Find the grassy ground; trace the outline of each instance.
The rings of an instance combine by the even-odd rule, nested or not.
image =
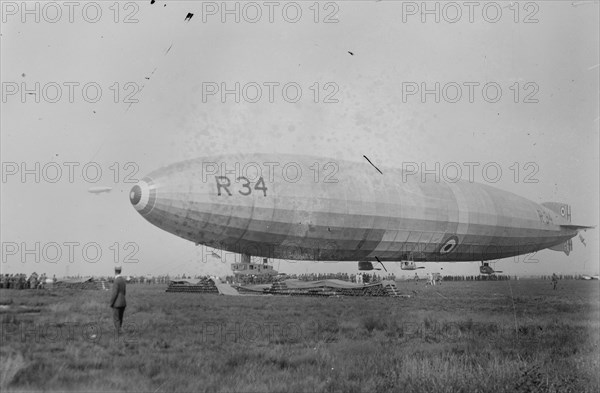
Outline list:
[[[0,387],[2,391],[58,390],[63,391],[133,391],[156,392],[178,391],[305,392],[335,391],[344,392],[599,392],[599,281],[562,281],[554,292],[549,281],[522,280],[494,282],[450,282],[433,288],[408,282],[398,283],[401,292],[411,294],[413,298],[323,298],[259,296],[230,297],[183,293],[165,293],[163,286],[128,285],[127,333],[122,336],[114,336],[107,291],[30,291],[0,290],[1,304],[10,304],[11,312],[2,312]],[[32,313],[19,308],[20,304],[32,307]]]

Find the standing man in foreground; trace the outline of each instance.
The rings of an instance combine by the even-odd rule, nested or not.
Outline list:
[[[126,283],[125,279],[121,275],[121,267],[117,266],[115,269],[115,278],[113,283],[112,292],[110,303],[110,307],[113,308],[113,318],[115,329],[118,334],[122,334],[122,328],[124,312],[126,307]]]
[[[553,291],[557,289],[558,277],[555,273],[553,273],[552,278]]]

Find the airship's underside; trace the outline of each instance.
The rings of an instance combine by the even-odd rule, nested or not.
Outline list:
[[[279,259],[334,261],[483,261],[530,253],[547,248],[568,251],[569,241],[579,230],[589,228],[570,224],[570,206],[554,202],[539,204],[488,185],[461,180],[454,182],[436,181],[435,177],[408,176],[399,169],[382,168],[382,174],[367,162],[342,161],[309,156],[256,154],[249,155],[205,157],[182,162],[154,171],[133,187],[130,194],[131,203],[144,218],[161,229],[196,243],[232,252]]]

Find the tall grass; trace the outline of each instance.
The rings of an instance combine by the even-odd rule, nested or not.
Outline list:
[[[597,283],[580,281],[564,282],[562,291],[552,291],[545,282],[519,281],[511,283],[513,298],[506,282],[448,283],[434,289],[399,283],[400,290],[416,295],[409,299],[379,298],[226,297],[215,295],[167,293],[159,286],[129,285],[124,336],[115,335],[106,292],[52,292],[52,297],[32,296],[25,291],[2,290],[1,297],[16,305],[35,305],[43,310],[38,315],[2,313],[1,390],[141,391],[342,392],[379,392],[400,391],[423,392],[597,392],[599,388],[599,289]]]

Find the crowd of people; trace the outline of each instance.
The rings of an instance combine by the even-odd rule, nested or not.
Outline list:
[[[439,285],[443,281],[490,281],[519,280],[518,276],[513,276],[500,274],[488,275],[442,275],[438,273],[427,273],[421,277],[417,273],[412,277],[397,277],[392,273],[381,275],[376,273],[360,272],[355,274],[343,273],[316,273],[294,274],[264,275],[249,275],[227,276],[226,281],[230,283],[235,283],[244,285],[251,284],[267,284],[287,279],[296,279],[304,281],[315,281],[335,279],[354,283],[365,284],[379,282],[385,280],[412,280],[416,282],[424,281],[426,285]],[[22,273],[12,274],[0,274],[0,288],[9,289],[45,289],[58,281],[55,274],[51,279],[44,273],[39,275],[35,272],[28,276]],[[171,280],[211,278],[209,276],[180,274],[172,276],[168,275],[150,276],[127,276],[126,281],[130,284],[161,284],[168,285]],[[535,278],[554,281],[563,280],[582,279],[583,275],[542,275]],[[94,281],[104,281],[112,283],[115,278],[111,276],[94,277]],[[68,276],[61,279],[79,279],[83,276]]]
[[[172,277],[168,275],[161,275],[157,276],[127,276],[127,283],[140,284],[167,284],[174,278],[178,279],[182,277],[185,278],[187,277],[185,275],[179,276],[174,276]],[[197,275],[196,278],[200,278]]]
[[[48,283],[48,278],[44,272],[40,276],[35,272],[28,276],[22,273],[14,274],[8,274],[0,275],[0,288],[13,289],[44,289]],[[56,276],[54,275],[51,282],[56,282]]]
[[[55,274],[51,279],[45,273],[39,274],[35,272],[28,276],[24,273],[8,274],[0,274],[0,289],[44,289],[58,282]],[[128,283],[139,284],[168,284],[174,278],[180,278],[186,275],[179,275],[172,277],[168,275],[163,275],[159,276],[128,276],[126,279]],[[94,276],[93,281],[104,281],[112,283],[114,280],[114,276]],[[84,278],[90,276],[84,276],[77,275],[61,277],[61,280],[75,280]]]
[[[544,275],[540,276],[541,279],[546,280],[553,280],[555,275],[556,276],[558,280],[567,280],[576,279],[578,280],[583,279],[583,275],[567,275],[559,274],[557,275],[553,273],[552,275]]]

